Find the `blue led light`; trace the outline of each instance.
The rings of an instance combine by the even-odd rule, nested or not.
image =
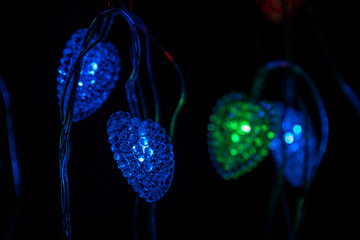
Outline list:
[[[98,67],[97,63],[93,62],[89,65],[88,70],[89,68],[88,72],[89,74],[94,75],[96,71],[98,68]]]
[[[288,144],[290,144],[294,142],[294,137],[293,133],[289,132],[286,132],[283,137],[285,142]]]
[[[318,165],[317,155],[318,143],[313,127],[309,121],[309,126],[306,126],[306,118],[303,113],[290,107],[285,110],[283,103],[275,103],[275,105],[279,118],[283,120],[278,129],[276,136],[269,145],[269,148],[272,154],[274,160],[279,168],[284,164],[283,157],[284,155],[286,159],[283,173],[287,181],[294,187],[301,187],[304,183],[304,175],[308,178],[312,175],[313,167]],[[306,141],[305,135],[302,131],[309,131],[309,137]],[[306,152],[308,151],[307,168],[305,169]],[[309,128],[309,130],[305,130],[305,126]],[[305,170],[307,174],[303,174]]]
[[[172,144],[164,129],[160,127],[158,123],[149,119],[142,121],[138,117],[131,118],[130,113],[120,111],[111,115],[108,121],[108,127],[107,132],[115,160],[118,164],[118,168],[122,171],[123,176],[127,178],[128,182],[138,194],[148,202],[153,202],[159,200],[168,190],[172,182],[174,169],[174,157]]]
[[[78,121],[86,118],[95,112],[106,100],[115,86],[120,70],[120,58],[117,50],[111,42],[99,42],[96,46],[89,51],[84,57],[76,94],[73,116],[73,121]],[[57,78],[58,83],[57,87],[58,93],[57,95],[60,101],[62,92],[64,89],[65,81],[66,77],[77,58],[81,50],[87,29],[80,29],[71,36],[70,40],[66,43],[66,47],[63,51],[63,56],[60,61],[60,66],[58,70],[59,74]],[[68,89],[65,98],[65,102],[67,102],[69,91]]]
[[[302,131],[302,127],[300,125],[296,124],[295,126],[294,124],[293,131],[295,134],[300,134]]]

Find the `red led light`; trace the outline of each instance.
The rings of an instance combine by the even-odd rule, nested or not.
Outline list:
[[[255,0],[257,4],[261,11],[266,17],[268,19],[274,23],[279,23],[283,22],[284,19],[289,19],[293,18],[293,17],[306,0]]]
[[[168,59],[172,62],[173,62],[173,58],[171,56],[168,52],[164,51],[164,53]]]

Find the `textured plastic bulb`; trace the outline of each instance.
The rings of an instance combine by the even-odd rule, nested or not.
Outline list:
[[[273,137],[276,130],[277,117],[273,105],[265,101],[261,101],[259,105],[249,102],[244,94],[234,92],[224,96],[218,101],[213,109],[208,126],[208,144],[210,156],[214,166],[219,174],[225,179],[235,179],[250,171],[255,167],[268,155],[268,145]]]
[[[107,133],[109,137],[109,141],[114,157],[123,176],[126,177],[128,182],[138,194],[148,202],[158,201],[168,190],[172,182],[174,169],[174,157],[173,148],[170,142],[170,138],[166,134],[165,130],[159,126],[159,124],[149,119],[142,121],[138,118],[131,118],[130,113],[120,111],[111,115],[108,121],[108,126]]]
[[[274,160],[280,169],[284,163],[283,174],[288,182],[294,187],[299,187],[304,185],[304,175],[308,178],[311,176],[313,170],[318,163],[316,158],[318,146],[314,129],[309,120],[308,130],[306,130],[306,118],[303,113],[290,107],[285,110],[283,103],[275,103],[276,108],[280,119],[283,119],[283,122],[279,123],[279,127],[276,136],[270,144],[269,147]],[[305,168],[306,152],[308,150],[308,155],[307,168]],[[309,137],[306,145],[306,131],[308,131]],[[286,158],[285,164],[283,160],[283,156],[287,157]]]
[[[120,58],[117,50],[111,42],[103,42],[101,41],[84,56],[80,77],[78,82],[77,91],[75,98],[73,117],[74,122],[84,119],[88,117],[99,109],[106,100],[114,87],[119,75],[120,69]],[[70,40],[66,43],[66,47],[63,51],[63,55],[60,61],[60,66],[58,70],[58,75],[57,79],[58,83],[57,88],[59,101],[64,87],[66,77],[70,70],[72,65],[76,60],[81,51],[82,45],[88,29],[79,29],[76,33],[72,34]],[[65,104],[67,101],[72,84],[71,83],[65,97]]]

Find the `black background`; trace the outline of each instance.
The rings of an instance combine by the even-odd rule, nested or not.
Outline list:
[[[268,61],[286,57],[285,47],[289,36],[283,34],[283,25],[270,23],[260,12],[254,1],[173,1],[134,1],[134,12],[146,22],[149,30],[177,61],[183,73],[187,88],[186,104],[179,117],[174,146],[176,166],[173,183],[167,194],[158,202],[156,212],[158,239],[263,239],[267,208],[275,167],[270,155],[250,173],[236,180],[224,181],[215,171],[207,154],[206,131],[209,114],[217,99],[231,91],[248,92],[257,68]],[[0,73],[7,85],[12,100],[16,145],[23,175],[22,198],[19,218],[14,239],[61,239],[61,219],[58,158],[58,142],[61,127],[56,89],[57,70],[64,46],[70,35],[78,29],[88,27],[93,19],[103,10],[103,1],[27,1],[1,2],[0,43]],[[291,48],[294,60],[312,76],[322,95],[329,118],[330,132],[328,148],[312,184],[308,197],[309,201],[304,223],[300,231],[299,239],[349,239],[357,233],[358,219],[358,151],[359,119],[337,83],[321,46],[328,44],[338,68],[346,81],[360,94],[357,84],[360,48],[358,31],[359,15],[354,1],[314,1],[313,7],[327,42],[319,41],[305,7],[300,9],[293,22]],[[128,37],[124,37],[117,36],[123,66],[122,77],[112,94],[99,111],[84,121],[73,124],[71,136],[72,148],[69,169],[73,239],[132,239],[132,211],[135,194],[116,167],[106,136],[106,121],[112,112],[128,109],[123,83],[129,74]],[[176,70],[154,45],[152,49],[155,80],[158,86],[163,125],[168,131],[170,118],[179,95],[179,83]],[[6,230],[13,197],[10,181],[10,170],[3,105],[1,109],[1,215],[1,238]],[[285,221],[279,204],[273,219],[272,239],[287,239]],[[146,214],[147,203],[140,201],[138,230],[140,239],[147,239]],[[265,96],[275,101],[282,83],[272,79],[265,89]],[[293,210],[297,191],[287,187],[285,193]],[[308,109],[315,112],[314,105],[309,96]],[[146,91],[148,105],[151,110],[151,95]],[[146,80],[144,66],[141,71]]]

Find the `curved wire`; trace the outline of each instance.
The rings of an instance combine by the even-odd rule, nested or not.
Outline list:
[[[14,189],[14,193],[15,197],[13,210],[10,221],[8,230],[5,236],[5,239],[12,239],[15,228],[16,222],[18,218],[20,205],[21,193],[22,178],[21,174],[21,170],[17,155],[15,144],[15,139],[14,134],[12,114],[9,94],[4,81],[0,75],[0,91],[3,98],[5,108],[7,129],[9,146],[11,161],[13,179]]]
[[[131,52],[132,59],[131,63],[133,68],[130,76],[125,85],[131,114],[134,116],[140,116],[139,108],[136,97],[134,83],[137,77],[139,69],[140,51],[140,43],[136,28],[131,18],[127,14],[125,10],[114,8],[102,12],[101,14],[94,19],[89,28],[83,43],[82,49],[78,57],[72,66],[65,80],[65,84],[63,90],[60,101],[60,115],[62,126],[59,142],[60,183],[61,185],[61,203],[63,218],[63,238],[70,240],[72,237],[70,212],[69,185],[67,172],[68,166],[68,162],[71,150],[70,139],[70,132],[72,123],[74,106],[77,86],[79,80],[83,57],[89,51],[98,43],[102,40],[110,28],[112,19],[118,15],[122,16],[130,26],[131,40],[132,45]],[[98,34],[95,40],[93,39],[97,30]],[[67,91],[69,91],[69,97],[65,98]]]
[[[325,57],[329,64],[334,77],[344,94],[348,99],[355,109],[357,113],[357,114],[360,118],[360,100],[358,96],[357,96],[355,92],[345,80],[341,74],[335,62],[328,45],[322,30],[318,21],[316,18],[311,2],[310,1],[307,3],[307,7],[308,17],[309,17],[312,24],[311,24],[314,29],[314,33],[315,33],[324,53]]]
[[[148,233],[149,239],[153,240],[157,240],[156,223],[155,213],[156,207],[156,202],[152,202],[148,207],[148,219]]]
[[[133,63],[133,68],[136,72],[136,74],[130,81],[130,77],[125,85],[126,89],[127,97],[130,109],[130,112],[133,117],[139,117],[141,120],[141,113],[138,101],[136,96],[135,85],[136,82],[141,103],[144,118],[147,118],[147,113],[146,106],[143,93],[138,74],[139,70],[134,67],[139,68],[140,54],[140,42],[139,37],[137,34],[136,24],[135,24],[130,12],[126,8],[126,7],[122,1],[115,2],[112,0],[107,0],[107,6],[108,10],[119,9],[123,11],[127,16],[127,20],[130,26],[130,30],[136,32],[136,36],[133,34],[131,34],[131,38],[132,42],[135,42],[134,46],[133,51],[130,52],[131,59],[133,60],[132,65]],[[115,4],[119,5],[119,7],[115,7]]]
[[[313,95],[319,112],[321,124],[321,138],[319,148],[317,155],[317,165],[315,165],[315,169],[313,169],[312,174],[313,175],[324,154],[326,150],[327,146],[329,131],[328,120],[327,115],[323,101],[317,88],[310,75],[306,72],[299,66],[289,61],[285,60],[277,60],[266,63],[264,67],[260,68],[255,78],[252,89],[251,93],[253,97],[257,100],[259,99],[264,87],[265,82],[268,72],[277,69],[282,69],[289,68],[301,76],[302,76],[305,81],[311,90]]]
[[[136,27],[143,32],[145,36],[146,50],[146,62],[149,79],[153,94],[155,107],[155,121],[158,122],[160,121],[160,106],[157,92],[152,72],[151,60],[150,53],[150,39],[163,51],[165,55],[174,65],[178,73],[180,79],[181,85],[181,92],[180,99],[174,112],[171,119],[169,136],[172,141],[174,140],[174,131],[178,115],[184,104],[186,95],[185,90],[185,83],[180,69],[178,65],[167,51],[157,42],[153,36],[151,36],[144,21],[139,17],[132,12],[128,12],[129,16],[133,19]],[[157,240],[156,227],[156,222],[155,215],[156,203],[152,203],[149,207],[149,226],[148,224],[149,232],[149,238],[153,240]],[[139,200],[137,196],[135,199],[133,214],[134,234],[135,239],[137,239],[136,225],[138,205]],[[140,80],[137,77],[137,84],[144,113],[146,113],[146,107],[141,88]],[[110,10],[114,5],[113,1],[108,1],[107,5]],[[120,6],[125,9],[124,3],[119,2]],[[127,92],[128,97],[130,92]]]
[[[174,142],[174,137],[178,116],[183,107],[185,103],[186,95],[186,90],[185,83],[181,70],[179,66],[169,53],[166,51],[164,49],[157,41],[147,30],[148,29],[142,29],[146,35],[148,35],[153,42],[162,50],[165,55],[173,64],[178,74],[180,80],[181,86],[181,92],[179,100],[175,110],[172,116],[170,126],[169,135],[171,142]],[[151,204],[151,206],[149,223],[150,231],[150,236],[149,234],[150,239],[155,240],[157,239],[156,226],[155,212],[156,206],[156,202],[155,202]],[[149,59],[146,61],[150,61]]]
[[[151,58],[150,45],[150,39],[146,24],[145,23],[142,19],[132,12],[129,12],[129,15],[133,20],[137,28],[141,30],[144,34],[145,38],[145,43],[146,49],[145,53],[146,59],[146,63],[148,74],[149,79],[151,86],[153,94],[155,110],[155,121],[158,122],[160,121],[160,107],[159,100],[152,72]]]
[[[164,54],[168,59],[174,66],[178,74],[180,80],[181,88],[180,98],[172,116],[170,127],[169,135],[171,140],[173,141],[174,139],[174,135],[178,118],[178,116],[183,107],[185,103],[186,95],[186,88],[184,79],[180,68],[176,61],[174,59],[156,39],[149,33],[150,39],[162,50]]]
[[[185,90],[185,85],[183,77],[181,71],[179,67],[168,52],[164,50],[164,49],[149,32],[147,27],[144,21],[140,17],[133,13],[129,12],[130,17],[134,20],[136,27],[143,32],[145,36],[146,50],[146,62],[149,79],[153,94],[155,107],[155,121],[160,122],[160,106],[157,92],[155,83],[153,78],[151,62],[150,49],[150,39],[163,51],[165,55],[174,65],[178,73],[180,79],[181,85],[181,94],[180,99],[174,112],[171,119],[170,128],[169,134],[171,141],[174,141],[174,132],[177,119],[178,115],[184,104],[186,95]],[[148,222],[149,239],[155,240],[157,239],[156,226],[155,209],[156,211],[156,202],[149,204],[149,208],[148,215],[149,213]],[[137,208],[137,204],[138,199],[135,199],[135,205]],[[135,232],[134,236],[137,236]]]
[[[310,181],[306,181],[308,177],[307,178],[307,173],[305,170],[303,173],[303,178],[305,179],[304,190],[302,196],[298,199],[294,218],[293,232],[296,234],[298,231],[303,220],[305,212],[305,206],[307,202],[307,196],[310,186]],[[307,118],[307,121],[305,121],[305,142],[306,140],[305,146],[309,146],[308,143],[310,132],[310,118]],[[304,115],[304,116],[308,116],[307,109],[302,99],[299,99],[299,104],[300,108]],[[306,148],[305,156],[304,169],[308,169],[308,165],[310,156],[309,151],[309,147]]]
[[[133,19],[137,27],[145,34],[146,46],[146,57],[147,67],[149,75],[149,78],[151,85],[154,97],[155,105],[155,118],[159,119],[160,106],[155,85],[153,78],[151,67],[150,54],[150,39],[162,50],[164,54],[167,58],[174,66],[178,74],[180,80],[181,88],[181,92],[179,101],[175,110],[172,116],[170,127],[169,135],[172,140],[174,136],[175,127],[178,115],[182,108],[185,103],[186,95],[186,91],[185,82],[181,70],[179,66],[172,56],[164,48],[149,32],[146,25],[143,20],[134,13],[130,12],[129,14]]]
[[[314,82],[308,73],[302,69],[299,65],[293,63],[286,60],[276,60],[266,64],[266,68],[270,71],[274,69],[285,68],[289,68],[293,70],[297,74],[303,77],[303,78],[311,90],[313,95],[319,112],[321,123],[321,138],[319,148],[317,155],[317,160],[315,165],[311,173],[311,180],[315,173],[316,169],[324,155],[327,147],[329,132],[328,118],[324,104],[319,92]]]
[[[299,198],[294,223],[293,231],[288,232],[291,239],[295,238],[295,234],[298,230],[304,215],[306,198],[309,188],[311,182],[318,166],[325,153],[327,146],[329,131],[328,120],[327,115],[323,101],[317,88],[310,75],[299,66],[287,60],[276,60],[267,63],[267,64],[259,69],[254,81],[251,91],[252,96],[255,101],[259,101],[259,99],[263,90],[268,73],[273,70],[278,69],[290,69],[295,73],[303,77],[304,80],[311,90],[313,95],[319,112],[321,128],[321,138],[319,148],[316,157],[316,163],[310,173],[310,178],[305,178],[305,187],[303,196]],[[277,197],[279,193],[285,215],[287,218],[288,225],[290,225],[288,205],[287,204],[282,190],[283,186],[282,181],[282,170],[281,168],[276,178],[276,183],[273,187],[268,209],[268,214],[267,223],[265,231],[265,237],[269,238],[271,221]],[[302,109],[306,112],[306,107],[302,104],[300,104]]]

